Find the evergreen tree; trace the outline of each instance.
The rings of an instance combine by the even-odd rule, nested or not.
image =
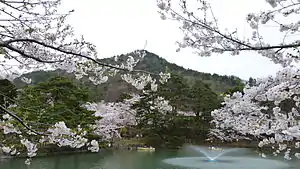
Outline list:
[[[209,85],[199,80],[195,82],[191,88],[190,93],[190,101],[191,109],[195,112],[197,117],[199,118],[201,114],[205,116],[203,117],[209,117],[211,111],[220,107],[221,101],[218,96],[209,86]]]
[[[158,93],[162,96],[166,98],[175,109],[173,110],[188,110],[188,106],[187,102],[188,100],[189,86],[185,79],[181,75],[174,73],[172,73],[170,78],[167,83],[163,84],[164,85],[159,86]]]
[[[95,120],[94,112],[86,110],[82,105],[88,101],[88,91],[73,84],[71,80],[67,78],[58,76],[50,79],[48,81],[25,87],[20,93],[20,95],[17,100],[17,104],[16,111],[21,118],[25,121],[31,124],[37,124],[33,127],[38,128],[46,128],[55,123],[60,121],[64,121],[68,127],[73,128],[77,127],[77,125],[81,125],[83,127],[88,127],[89,124],[94,124]]]
[[[14,84],[10,81],[6,79],[1,79],[0,82],[0,105],[1,105],[7,108],[9,105],[14,103],[15,102],[14,99],[15,98],[17,97],[17,89]]]

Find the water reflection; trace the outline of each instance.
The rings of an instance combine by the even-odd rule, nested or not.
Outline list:
[[[162,160],[168,158],[183,157],[188,155],[180,151],[173,151],[167,150],[165,151],[159,151],[152,153],[147,152],[143,152],[113,151],[104,151],[96,154],[92,153],[84,153],[68,155],[60,155],[34,158],[31,165],[28,166],[24,164],[25,159],[0,159],[0,169],[156,169],[158,168],[171,169],[175,167],[164,163],[163,164]],[[300,162],[295,160],[291,162],[294,169],[300,169]],[[186,167],[176,167],[176,169],[186,169]],[[199,154],[192,156],[199,156]],[[279,158],[282,160],[284,158]]]
[[[175,166],[180,166],[186,168],[192,168],[217,169],[221,169],[219,168],[226,169],[285,169],[290,168],[290,165],[286,162],[258,157],[244,157],[222,156],[212,162],[208,161],[206,157],[186,157],[174,158],[170,158],[163,160],[166,163]]]

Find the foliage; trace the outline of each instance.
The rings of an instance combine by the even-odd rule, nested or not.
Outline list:
[[[218,20],[214,14],[213,9],[209,2],[205,0],[193,1],[179,0],[179,4],[168,0],[159,0],[157,3],[161,17],[164,20],[168,18],[179,21],[181,25],[180,28],[183,32],[184,38],[178,43],[178,50],[189,47],[193,49],[201,56],[210,56],[215,53],[221,54],[229,51],[233,55],[238,55],[244,51],[252,51],[270,59],[276,64],[280,64],[285,67],[274,76],[259,79],[255,82],[249,78],[249,84],[245,86],[242,93],[238,91],[229,95],[224,98],[224,106],[221,108],[212,112],[213,121],[215,128],[211,130],[211,134],[216,137],[223,140],[244,139],[251,139],[256,138],[260,140],[259,147],[269,144],[273,145],[278,144],[277,150],[273,153],[276,155],[285,149],[284,158],[290,160],[291,149],[287,145],[292,144],[295,149],[300,148],[299,138],[300,140],[299,109],[299,69],[292,66],[299,61],[299,40],[290,37],[300,31],[299,15],[300,3],[288,0],[265,0],[270,8],[256,13],[249,13],[245,18],[253,32],[250,37],[240,37],[238,29],[231,30],[227,29],[223,30],[219,27]],[[273,24],[277,25],[279,29],[273,27],[271,31],[278,31],[275,36],[278,40],[267,41],[262,32],[270,32],[263,30],[267,24]],[[300,153],[295,153],[296,158],[300,158]]]
[[[28,123],[33,124],[40,124],[34,128],[37,129],[44,129],[60,121],[64,121],[69,128],[75,128],[79,125],[85,128],[90,124],[94,124],[96,119],[93,115],[94,113],[93,111],[89,111],[80,106],[88,101],[88,94],[86,90],[75,85],[67,78],[57,76],[48,80],[48,81],[25,87],[20,93],[20,95],[17,100],[17,105],[16,110],[21,118]]]
[[[244,84],[240,83],[240,84],[232,88],[230,88],[223,94],[227,95],[231,95],[236,92],[242,92],[240,93],[244,94],[243,90],[245,86]],[[253,86],[255,82],[255,79],[254,81],[251,77],[248,82],[248,86],[249,85]]]
[[[248,81],[248,85],[251,86],[255,86],[257,82],[256,83],[256,79],[255,79],[251,77],[250,77]]]
[[[5,136],[14,137],[21,142],[22,147],[17,147],[13,144],[1,145],[2,152],[15,156],[19,150],[26,149],[28,158],[37,156],[37,143],[54,144],[63,147],[80,148],[84,147],[93,152],[99,152],[99,140],[87,140],[87,131],[76,125],[82,123],[83,125],[96,124],[91,126],[93,131],[103,136],[109,136],[112,132],[117,133],[123,127],[127,117],[137,117],[128,121],[132,122],[137,119],[138,126],[148,138],[153,138],[154,143],[173,139],[176,144],[183,141],[183,135],[169,135],[174,127],[182,133],[176,124],[187,124],[177,118],[179,113],[175,111],[168,101],[161,97],[157,86],[166,83],[171,75],[163,70],[170,66],[152,61],[150,65],[156,65],[154,73],[148,71],[136,69],[139,61],[143,61],[148,52],[144,50],[137,50],[123,57],[117,57],[101,60],[97,59],[96,47],[82,38],[77,38],[71,26],[65,23],[66,18],[72,11],[66,14],[59,13],[60,0],[40,0],[36,2],[26,1],[0,1],[5,6],[0,12],[3,19],[0,31],[1,40],[0,45],[1,51],[4,55],[1,65],[10,78],[14,78],[18,69],[12,69],[6,61],[16,61],[20,69],[35,70],[47,68],[61,69],[68,73],[72,73],[77,80],[84,79],[96,86],[103,83],[108,82],[109,77],[118,77],[117,81],[124,81],[142,93],[141,98],[137,100],[134,109],[138,110],[134,116],[127,115],[129,104],[124,105],[125,109],[114,115],[115,109],[104,106],[107,111],[95,117],[91,115],[91,111],[80,109],[78,105],[88,100],[88,95],[80,90],[74,93],[65,90],[64,97],[59,92],[64,85],[75,91],[79,88],[74,88],[69,83],[57,78],[58,83],[51,81],[46,85],[59,84],[63,86],[51,88],[38,84],[39,87],[29,86],[24,91],[30,93],[19,100],[27,107],[21,106],[11,109],[26,120],[35,122],[39,120],[45,123],[44,116],[51,122],[57,117],[59,121],[40,132],[35,131],[9,110],[1,107],[2,118],[0,122],[0,126]],[[212,112],[213,121],[215,125],[210,134],[226,140],[255,137],[261,139],[259,146],[267,144],[279,144],[279,150],[287,149],[285,158],[290,159],[288,155],[290,151],[284,143],[299,139],[300,128],[297,122],[299,115],[299,71],[291,68],[279,72],[275,77],[258,80],[253,87],[244,87],[244,94],[236,92],[224,99],[224,106]],[[274,19],[279,15],[288,17],[292,14],[298,15],[299,3],[283,0],[267,0],[274,10],[248,15],[247,20],[253,29],[253,36],[248,39],[241,39],[236,32],[221,31],[214,16],[210,5],[205,0],[197,1],[199,8],[194,12],[195,5],[187,5],[186,0],[180,0],[179,9],[171,5],[174,1],[164,0],[159,0],[158,5],[162,20],[168,15],[182,24],[181,29],[184,33],[183,41],[177,43],[180,48],[191,47],[202,56],[209,56],[213,53],[223,53],[228,51],[237,54],[244,50],[256,51],[260,54],[271,59],[276,62],[288,67],[294,61],[299,61],[299,41],[290,42],[284,41],[278,45],[267,44],[259,33],[260,25],[270,22],[279,23],[280,31],[284,32],[286,37],[290,34],[299,31],[299,22],[283,24]],[[229,83],[239,83],[236,77],[227,78]],[[189,76],[185,76],[189,84],[195,81]],[[211,89],[216,89],[224,84],[215,85],[211,84]],[[76,123],[72,118],[80,121],[82,115],[85,121]],[[195,16],[201,12],[206,18]],[[97,117],[104,117],[98,121],[91,120]],[[214,74],[211,79],[218,79],[218,75]],[[32,101],[37,107],[29,107]],[[31,112],[27,108],[39,108]],[[68,123],[75,128],[69,128],[64,121]],[[30,113],[36,113],[36,117],[29,116]],[[204,87],[204,93],[209,92],[208,88]],[[211,109],[199,106],[204,111]],[[299,147],[299,142],[295,142],[295,147]],[[222,92],[226,91],[228,87],[223,87]],[[181,68],[179,74],[185,75]],[[199,97],[204,100],[210,100],[205,97]],[[69,110],[69,106],[76,106]],[[56,101],[57,106],[51,103]],[[80,111],[75,114],[71,111]],[[38,92],[43,89],[45,93]],[[102,141],[108,141],[105,137]],[[46,106],[45,102],[51,104]],[[294,155],[300,157],[299,153]]]
[[[190,92],[189,90],[190,88],[184,77],[180,75],[175,73],[171,73],[171,76],[169,80],[165,83],[159,86],[158,89],[157,93],[161,96],[162,96],[169,101],[171,106],[176,110],[188,110],[188,95]]]
[[[141,95],[141,99],[132,106],[132,109],[135,109],[137,113],[137,127],[145,138],[146,143],[152,146],[162,146],[170,148],[175,148],[189,141],[192,142],[198,142],[204,141],[207,137],[210,119],[210,111],[220,106],[220,101],[218,95],[211,90],[209,86],[201,81],[198,81],[191,87],[184,81],[182,76],[173,73],[167,83],[158,86],[158,92],[146,92]],[[186,111],[194,111],[194,116],[191,114],[182,115],[178,112],[183,110]],[[158,99],[161,99],[160,103],[164,102],[165,104],[156,107]],[[168,110],[161,110],[159,109],[164,107]],[[169,102],[163,101],[165,98]],[[172,110],[168,105],[172,106]]]
[[[17,96],[17,89],[14,84],[10,81],[6,79],[0,79],[0,105],[2,105],[6,107],[7,107],[15,102],[14,100]]]
[[[141,71],[134,69],[139,59],[129,57],[125,63],[117,64],[110,64],[104,63],[96,59],[98,54],[94,45],[86,41],[82,36],[78,37],[71,26],[66,23],[66,19],[74,10],[62,13],[60,9],[61,0],[41,0],[33,1],[29,0],[19,1],[11,0],[13,1],[1,1],[1,21],[0,35],[1,39],[0,46],[3,58],[1,61],[1,77],[6,77],[12,79],[20,75],[20,72],[52,68],[53,69],[61,69],[68,73],[73,73],[76,79],[80,79],[85,78],[95,85],[105,83],[111,77],[115,76],[119,71],[121,79],[140,90],[147,84],[156,85],[156,81],[163,84],[168,78],[168,74],[160,73],[154,79],[150,76],[149,72]],[[11,144],[7,144],[1,139],[1,149],[5,154],[14,155],[18,155],[19,151],[23,149],[27,150],[27,157],[26,164],[30,164],[30,158],[37,155],[38,144],[55,144],[60,147],[82,148],[84,147],[93,152],[99,152],[99,144],[97,140],[87,140],[87,131],[77,124],[89,125],[94,123],[93,118],[95,118],[90,111],[83,110],[77,105],[86,100],[87,96],[79,90],[75,93],[65,91],[65,96],[59,94],[60,87],[52,89],[39,84],[37,89],[33,86],[29,86],[25,92],[29,92],[28,96],[24,96],[19,101],[35,111],[26,110],[26,107],[19,107],[11,109],[0,107],[3,116],[0,122],[1,131],[6,135],[13,136],[22,143],[21,148]],[[60,121],[46,128],[38,128],[43,130],[38,132],[31,128],[37,128],[24,122],[18,115],[22,116],[29,121],[36,121],[46,122],[44,116],[53,123],[56,118],[66,120],[72,126],[76,126],[76,128],[69,128],[64,121]],[[132,53],[142,59],[146,51],[141,50],[137,50]],[[71,88],[70,83],[62,81],[57,83],[61,83],[62,87],[65,85],[76,91],[79,88]],[[28,100],[32,101],[37,107],[31,107]],[[37,91],[45,89],[47,93],[40,93]],[[21,78],[28,83],[32,80]],[[35,113],[37,119],[29,114]],[[49,92],[56,97],[49,97]],[[14,68],[9,63],[15,63]],[[75,106],[69,110],[69,106]],[[57,105],[51,104],[56,101]],[[92,125],[93,129],[98,126]],[[49,101],[50,105],[44,103]],[[75,97],[79,96],[78,101]],[[38,106],[42,108],[37,110]],[[82,116],[85,120],[80,119]],[[53,82],[49,82],[49,86]],[[76,120],[72,120],[73,116]]]
[[[141,99],[137,102],[133,104],[131,108],[135,110],[137,112],[136,116],[137,122],[137,127],[140,132],[143,136],[147,138],[147,143],[154,146],[163,145],[164,142],[166,142],[167,129],[167,125],[172,121],[173,114],[172,109],[172,107],[168,105],[168,102],[162,102],[166,104],[164,105],[159,107],[155,107],[155,103],[159,101],[160,100],[164,100],[162,97],[158,96],[156,92],[149,92],[151,91],[143,93],[144,94],[140,95]],[[146,89],[151,87],[150,86],[146,86],[145,90]],[[163,109],[162,111],[159,109]]]
[[[221,93],[225,92],[229,88],[231,88],[239,84],[240,79],[236,77],[232,76],[221,76],[216,74],[212,74],[199,72],[193,70],[185,69],[175,64],[170,63],[164,59],[150,52],[146,51],[144,58],[139,58],[136,54],[132,53],[117,56],[119,61],[115,62],[114,58],[107,58],[99,60],[104,63],[113,64],[120,64],[128,59],[128,56],[134,55],[132,56],[136,58],[141,60],[136,64],[136,69],[147,71],[152,73],[156,73],[165,72],[166,69],[175,74],[182,76],[187,83],[191,86],[195,80],[201,80],[206,83],[211,85],[211,88],[217,93]],[[90,101],[98,102],[104,100],[109,102],[118,100],[118,99],[122,93],[131,92],[136,92],[136,89],[127,83],[122,80],[121,76],[117,75],[107,80],[107,83],[96,85],[91,82],[88,78],[83,78],[79,80],[81,81],[74,80],[78,85],[86,86],[90,89],[89,96]],[[14,83],[19,89],[27,84],[21,81],[21,77],[26,77],[32,80],[32,84],[44,81],[51,77],[58,76],[56,75],[64,76],[75,79],[74,75],[61,70],[57,70],[53,71],[41,71],[33,72],[25,74],[18,78],[14,79]]]
[[[189,102],[191,106],[191,110],[196,113],[197,118],[198,117],[202,114],[205,118],[208,118],[204,121],[209,122],[210,116],[210,112],[220,107],[221,105],[221,101],[218,95],[214,92],[213,92],[209,86],[201,81],[196,81],[192,87],[190,93],[189,91],[190,96],[190,100]]]
[[[236,87],[228,89],[224,94],[227,95],[231,95],[236,92],[241,92],[243,95],[243,92],[244,86],[236,86]]]
[[[214,74],[199,72],[190,69],[186,69],[182,67],[175,64],[171,63],[155,54],[148,51],[147,50],[145,56],[141,59],[136,55],[133,53],[123,54],[115,57],[119,58],[118,59],[117,62],[112,58],[106,58],[102,60],[103,62],[108,63],[115,64],[119,64],[125,61],[130,56],[141,60],[136,64],[136,69],[143,70],[153,73],[158,73],[167,71],[182,76],[187,81],[189,85],[192,85],[195,80],[201,80],[208,84],[210,84],[212,88],[215,92],[222,92],[226,91],[227,88],[230,88],[237,85],[237,84],[242,80],[237,77],[233,76],[223,76],[216,74]]]

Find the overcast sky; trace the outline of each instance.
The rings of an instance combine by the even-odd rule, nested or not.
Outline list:
[[[177,54],[175,42],[181,39],[181,34],[176,21],[165,21],[161,20],[157,11],[156,0],[67,0],[63,0],[63,9],[76,9],[69,21],[75,28],[77,34],[83,34],[86,39],[92,42],[96,45],[100,56],[106,57],[133,51],[137,49],[142,49],[147,39],[147,45],[146,50],[157,54],[170,62],[177,64],[181,66],[203,72],[214,73],[225,75],[235,75],[245,79],[252,77],[261,77],[275,74],[281,67],[274,64],[268,59],[261,56],[255,53],[243,53],[238,56],[232,56],[225,54],[203,58],[192,53],[192,50],[183,50]],[[267,6],[264,0],[212,0],[212,6],[215,14],[220,22],[219,24],[230,29],[238,28],[240,32],[249,33],[248,25],[245,21],[245,17],[247,13],[260,10]],[[274,34],[270,34],[270,39],[274,38]]]

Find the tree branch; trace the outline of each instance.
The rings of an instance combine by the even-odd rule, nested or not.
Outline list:
[[[51,63],[62,62],[60,61],[44,61],[34,57],[30,56],[19,50],[14,48],[11,46],[9,44],[17,42],[28,42],[35,43],[42,46],[46,47],[65,54],[72,55],[84,58],[92,61],[102,66],[127,72],[130,72],[130,70],[112,65],[100,62],[96,59],[80,54],[69,51],[64,50],[58,47],[55,47],[39,41],[34,39],[11,39],[13,40],[9,40],[5,41],[2,45],[0,42],[0,47],[5,47],[18,53],[24,56],[29,58],[34,59],[37,61],[47,63]],[[138,72],[145,73],[153,75],[157,75],[156,74],[149,72],[141,70],[134,70],[131,72]]]
[[[4,1],[0,1],[0,3],[1,3],[11,8],[20,12],[22,12],[32,15],[38,15],[38,13],[28,12],[30,11],[21,10],[16,7],[12,5],[8,2]]]
[[[19,122],[27,129],[32,132],[38,135],[44,135],[44,133],[40,133],[32,129],[27,125],[25,124],[23,120],[16,115],[5,108],[1,105],[0,106],[0,110],[3,110],[1,111],[0,112],[4,114],[6,113],[8,114]]]
[[[281,45],[267,46],[257,47],[253,47],[249,48],[249,47],[244,48],[232,49],[221,49],[219,50],[228,51],[233,51],[237,50],[244,51],[258,51],[263,50],[278,49],[280,50],[290,48],[295,48],[300,47],[300,41],[299,43],[293,44]]]
[[[172,12],[173,12],[184,20],[191,23],[195,25],[197,25],[206,29],[213,32],[218,34],[222,37],[226,39],[234,42],[240,45],[245,46],[249,48],[253,48],[252,47],[240,41],[227,36],[219,31],[213,28],[199,20],[193,13],[190,13],[191,15],[197,22],[194,21],[190,19],[188,19],[184,17],[172,9],[171,8]],[[195,42],[197,42],[196,40]]]
[[[64,60],[52,61],[42,60],[38,58],[31,56],[27,54],[23,51],[12,46],[11,46],[8,44],[4,42],[5,43],[0,43],[0,47],[3,47],[15,52],[16,52],[21,55],[27,58],[29,58],[39,62],[46,63],[54,63],[61,62]]]

